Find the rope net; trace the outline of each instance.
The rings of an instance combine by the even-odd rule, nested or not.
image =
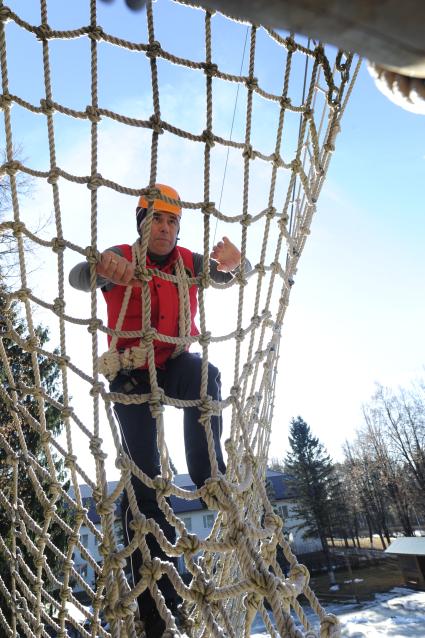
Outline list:
[[[1,477],[0,595],[2,636],[67,636],[77,629],[84,638],[143,636],[143,626],[138,617],[137,598],[148,587],[170,635],[248,637],[255,615],[259,612],[271,636],[338,636],[337,618],[326,614],[310,588],[308,570],[299,563],[284,535],[284,522],[274,511],[264,484],[275,394],[280,333],[293,281],[332,154],[341,119],[357,68],[351,74],[352,56],[303,39],[247,24],[183,4],[147,2],[146,23],[136,25],[145,40],[128,40],[112,35],[98,23],[96,1],[88,2],[86,26],[56,30],[46,0],[40,0],[38,20],[26,18],[0,3],[2,96],[6,158],[1,168],[11,194],[11,211],[1,219],[0,230],[14,242],[19,260],[19,278],[3,280],[1,291],[2,312],[0,401],[7,416],[0,429]],[[173,275],[145,267],[148,232],[135,246],[143,305],[143,329],[131,332],[106,327],[96,292],[96,265],[105,242],[104,227],[116,225],[101,213],[107,198],[119,198],[119,210],[128,209],[136,196],[161,197],[154,183],[167,180],[167,164],[160,165],[168,144],[181,144],[200,170],[199,196],[190,198],[171,176],[168,181],[180,190],[185,223],[202,238],[203,272],[192,279],[181,266]],[[210,451],[211,476],[202,487],[189,492],[175,484],[165,434],[164,406],[199,408]],[[132,54],[150,82],[149,117],[128,116],[102,105],[100,76],[101,55]],[[113,403],[148,403],[156,422],[162,474],[151,479],[125,454],[113,408]],[[112,393],[99,371],[99,355],[108,334],[112,337],[112,353],[118,337],[137,337],[144,350],[152,390],[145,394]],[[158,384],[153,341],[175,344],[177,349],[197,348],[202,358],[200,399],[187,401],[170,398]],[[163,117],[159,74],[181,70],[203,84],[203,130],[193,131]],[[66,42],[68,55],[83,42],[90,59],[88,106],[76,109],[54,99],[54,54],[59,42]],[[120,184],[107,174],[120,174],[119,162],[100,171],[103,126],[114,125],[124,138],[129,132],[144,146],[145,164],[138,167],[133,185]],[[203,25],[204,57],[198,61],[175,55],[156,39],[164,4],[184,14],[182,20]],[[151,326],[149,282],[153,275],[179,286],[182,331],[176,338],[160,333]],[[13,93],[14,77],[8,68],[17,69],[11,43],[18,36],[35,43],[45,88],[32,101]],[[209,255],[217,219],[240,244],[241,268],[228,283],[216,283],[211,279]],[[229,73],[213,61],[221,43],[214,40],[215,20],[247,37],[247,57],[239,73]],[[245,111],[243,127],[232,136],[218,135],[213,97],[230,84],[238,88]],[[33,230],[33,210],[20,194],[19,176],[30,176],[50,199],[55,229],[49,238]],[[169,504],[169,496],[190,501],[200,498],[217,517],[206,539],[191,533]],[[90,150],[88,174],[65,169],[60,160],[65,129],[70,121],[84,125],[84,143]],[[132,475],[154,490],[164,517],[177,533],[177,541],[171,544],[158,524],[140,513],[131,480]],[[258,46],[272,46],[280,60],[279,89],[270,93],[256,76]],[[78,294],[69,312],[68,266],[84,258],[91,266],[91,295]],[[165,573],[184,603],[186,626],[178,630],[157,583]],[[219,367],[229,369],[221,400],[213,401],[207,392],[208,360],[219,346]],[[211,416],[223,414],[226,432],[227,473],[219,473],[211,429]],[[133,515],[133,541],[124,546],[114,511],[124,489]],[[200,335],[190,336],[187,325],[188,289],[195,283],[198,289]],[[37,119],[40,134],[25,140],[26,161],[16,156],[16,141],[25,118]],[[172,562],[151,555],[145,536],[150,532],[168,557],[182,559],[190,578],[184,581]],[[241,198],[216,205],[211,194],[217,193],[226,160],[232,189]],[[144,560],[137,583],[126,577],[126,562],[138,548]],[[95,584],[89,584],[74,564],[77,552],[95,572]],[[102,560],[98,562],[82,541],[82,528],[95,537]],[[60,392],[44,380],[46,365],[60,370]],[[40,318],[51,327],[51,341],[44,340],[37,325]],[[49,422],[53,411],[64,431],[57,437]],[[72,217],[78,205],[84,212],[84,229]],[[109,461],[115,464],[113,489],[108,488]],[[257,108],[261,114],[259,136],[252,130]],[[99,525],[86,506],[88,494],[94,503]],[[37,268],[34,247],[41,251],[44,270]],[[276,557],[282,551],[288,567],[286,575]],[[89,193],[70,198],[70,187]],[[244,267],[247,258],[256,264],[248,274]],[[313,614],[298,602],[302,593]],[[150,204],[146,223],[149,230],[153,211]],[[230,347],[233,351],[232,367],[226,365]],[[301,71],[301,82],[293,80],[293,73]],[[47,139],[46,153],[36,151]],[[76,585],[89,604],[74,592]],[[59,9],[64,17],[71,5]],[[295,98],[288,95],[293,82]]]

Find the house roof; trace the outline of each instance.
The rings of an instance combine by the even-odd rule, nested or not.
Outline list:
[[[267,469],[266,477],[272,487],[272,498],[276,500],[281,500],[293,497],[293,493],[288,483],[288,475]],[[173,495],[170,498],[173,511],[177,514],[189,513],[203,509],[200,499],[190,500],[182,499]],[[92,488],[85,484],[80,484],[80,490],[83,504],[88,510],[89,519],[95,524],[100,522],[100,518],[97,512],[92,496]],[[189,474],[176,474],[173,478],[174,483],[179,487],[190,491],[195,491],[195,486],[190,478]],[[112,493],[117,485],[118,481],[110,481],[108,484],[108,494]],[[120,499],[117,503],[115,512],[116,516],[120,516]],[[74,499],[74,490],[70,487],[69,494]]]
[[[387,553],[405,555],[410,555],[425,556],[425,537],[401,537],[403,538],[398,538],[391,542],[391,544],[386,548],[385,552]]]

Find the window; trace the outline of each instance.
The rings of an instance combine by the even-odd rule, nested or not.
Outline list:
[[[212,528],[212,527],[214,523],[214,514],[207,514],[203,515],[203,524],[204,528],[209,529],[207,528]]]
[[[88,546],[88,534],[82,534],[80,538],[81,539],[81,543],[86,549]]]
[[[188,532],[192,531],[192,521],[191,517],[183,517],[182,520]]]

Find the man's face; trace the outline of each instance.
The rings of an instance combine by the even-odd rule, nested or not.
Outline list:
[[[154,254],[163,256],[168,254],[175,248],[177,236],[179,229],[179,218],[175,215],[170,213],[158,211],[154,211],[153,216],[150,237],[148,245],[148,250]],[[143,229],[144,222],[142,222],[141,229]]]

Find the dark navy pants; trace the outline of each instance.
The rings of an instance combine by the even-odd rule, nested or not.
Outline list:
[[[116,403],[115,410],[121,429],[123,447],[134,462],[151,478],[160,474],[160,461],[157,442],[156,420],[152,417],[148,403],[136,405],[128,405]],[[157,369],[158,383],[168,397],[184,400],[200,399],[201,369],[202,361],[199,355],[186,352],[175,358],[167,361],[165,369]],[[189,474],[196,487],[200,488],[211,475],[211,468],[204,426],[199,422],[200,412],[197,408],[186,407],[184,411],[184,436],[186,459]],[[157,503],[155,491],[143,484],[140,480],[133,476],[132,481],[140,511],[148,518],[152,518],[157,522],[169,541],[174,543],[176,539],[175,530],[166,520]],[[132,394],[144,394],[150,392],[149,375],[147,370],[131,371],[130,377],[124,373],[119,374],[111,384],[111,391]],[[211,424],[219,470],[224,473],[225,469],[220,442],[222,427],[221,416],[211,416]],[[219,369],[208,363],[208,384],[207,393],[215,400],[221,399],[221,383]],[[125,493],[122,504],[122,515],[125,543],[131,540],[133,533],[129,526],[132,516]],[[168,577],[163,576],[158,584],[168,604],[173,603],[178,597]],[[146,539],[152,556],[167,560],[171,560],[160,548],[153,535],[148,534]],[[142,618],[151,609],[154,603],[149,591],[145,591],[139,598],[139,607]],[[139,579],[139,569],[142,563],[141,551],[135,551],[132,556],[131,567],[135,585]],[[135,384],[131,387],[130,378]]]

